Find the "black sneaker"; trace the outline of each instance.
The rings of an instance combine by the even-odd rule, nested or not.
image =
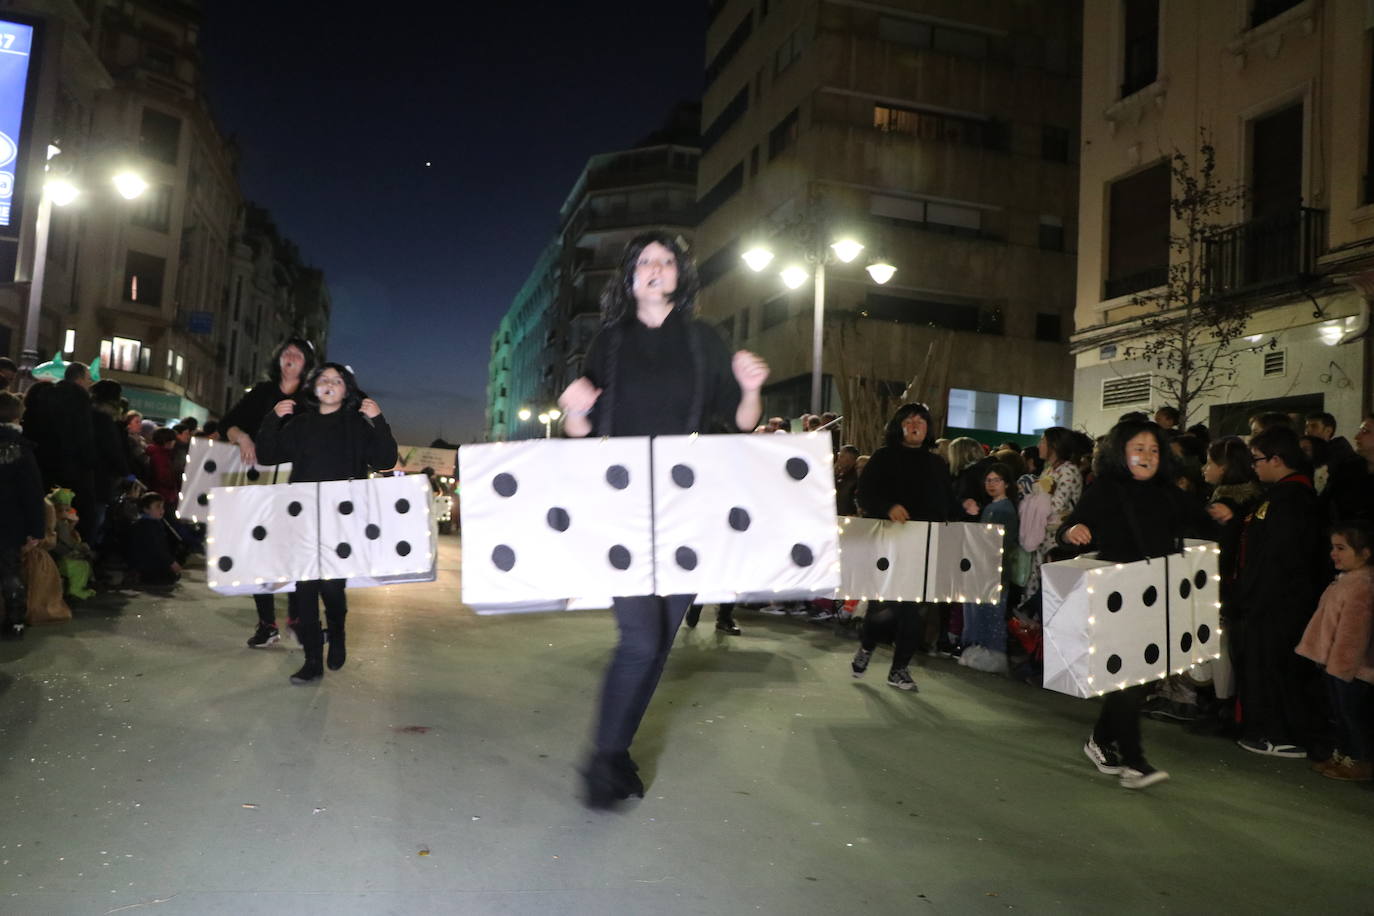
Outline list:
[[[0,640],[12,641],[15,640],[22,640],[25,627],[24,623],[14,623],[12,624],[5,624],[0,630]]]
[[[893,668],[890,672],[886,683],[890,686],[906,691],[917,691],[917,686],[910,674],[908,668]]]
[[[262,648],[277,643],[280,638],[279,630],[275,625],[271,625],[259,623],[254,634],[247,642],[247,646],[251,648]]]
[[[312,683],[321,680],[323,675],[323,667],[317,662],[306,662],[299,670],[291,675],[289,679],[290,683],[294,685],[303,685]]]
[[[852,673],[855,678],[860,678],[865,674],[872,655],[872,650],[867,650],[861,647],[857,651],[851,662],[851,667]]]
[[[1091,736],[1083,747],[1084,754],[1091,760],[1100,772],[1110,775],[1121,775],[1127,769],[1122,763],[1118,754],[1113,747],[1100,747]]]

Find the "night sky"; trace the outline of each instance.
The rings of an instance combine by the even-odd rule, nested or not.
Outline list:
[[[323,269],[334,300],[329,357],[353,366],[363,387],[378,400],[403,444],[426,445],[439,435],[455,443],[481,439],[490,336],[556,228],[559,207],[591,154],[625,148],[661,124],[676,100],[700,97],[706,4],[691,0],[672,5],[599,0],[547,3],[357,5],[292,2],[247,5],[237,0],[207,0],[201,42],[210,104],[224,133],[238,137],[242,194],[271,211],[280,231],[299,245],[305,261]],[[414,15],[432,6],[443,14]]]

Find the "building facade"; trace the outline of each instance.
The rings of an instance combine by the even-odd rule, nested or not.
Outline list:
[[[1141,338],[1138,297],[1157,291],[1181,256],[1168,250],[1167,237],[1183,233],[1168,204],[1181,190],[1170,178],[1168,160],[1176,150],[1196,164],[1204,136],[1215,149],[1217,184],[1244,190],[1218,222],[1200,256],[1205,295],[1251,313],[1244,335],[1235,346],[1234,377],[1193,405],[1187,421],[1207,423],[1214,434],[1248,432],[1247,418],[1261,408],[1331,412],[1347,434],[1371,408],[1369,306],[1374,287],[1374,144],[1371,89],[1374,16],[1368,4],[1344,0],[1235,0],[1199,4],[1180,0],[1113,0],[1085,5],[1084,34],[1098,37],[1085,46],[1077,304],[1075,316],[1075,417],[1086,429],[1101,433],[1124,411],[1161,406],[1160,368],[1130,354]]]
[[[243,250],[272,249],[252,288],[274,302],[268,313],[281,326],[328,325],[328,294],[320,277],[307,278],[294,247],[271,232],[265,244],[252,236],[266,233],[243,202],[236,177],[236,151],[218,129],[204,98],[197,42],[202,16],[196,0],[80,0],[19,0],[9,10],[40,22],[43,38],[28,141],[29,175],[42,175],[49,143],[62,150],[50,163],[82,186],[83,194],[67,207],[53,207],[37,337],[40,363],[59,351],[66,360],[100,361],[102,376],[120,381],[131,407],[161,421],[187,416],[209,419],[235,400],[243,385],[235,351],[274,345],[280,332],[261,321],[240,322],[243,279]],[[0,268],[13,268],[14,284],[0,284],[0,353],[19,355],[38,240],[35,223],[43,182],[30,179],[24,188],[24,225],[16,241],[0,244]],[[115,193],[109,178],[118,171],[137,174],[147,185],[133,200]],[[297,301],[309,301],[310,322],[295,311]],[[252,366],[250,382],[263,370],[260,360]]]
[[[617,268],[626,241],[651,228],[678,235],[690,243],[694,226],[699,108],[694,102],[676,105],[663,127],[629,149],[592,156],[560,208],[558,236],[544,251],[493,337],[488,386],[487,437],[489,441],[540,436],[546,431],[536,416],[555,405],[558,394],[579,375],[588,345],[599,327],[600,292]],[[522,407],[531,410],[531,420],[518,419]]]
[[[814,257],[845,236],[866,246],[855,263],[828,265],[824,288],[823,409],[872,417],[889,409],[911,384],[945,426],[1012,438],[1069,421],[1072,369],[1065,347],[1072,315],[1077,182],[1079,3],[1068,0],[1039,3],[900,0],[879,4],[849,0],[773,3],[762,0],[726,0],[712,4],[707,38],[698,242],[704,287],[701,310],[735,346],[757,351],[772,367],[764,401],[767,413],[794,417],[810,408],[815,290],[809,282],[789,293],[777,270],[792,263],[814,272]],[[755,274],[740,261],[742,253],[763,244],[777,255],[768,269]],[[880,287],[862,268],[870,256],[896,266],[896,276]]]

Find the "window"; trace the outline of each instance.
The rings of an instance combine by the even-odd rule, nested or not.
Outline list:
[[[728,347],[734,346],[735,342],[735,328],[736,320],[733,315],[721,321],[718,327],[721,335]]]
[[[798,136],[798,127],[799,109],[794,109],[770,131],[769,140],[769,161],[771,161],[794,144]]]
[[[746,85],[733,98],[702,133],[701,142],[703,151],[707,151],[745,114],[749,106],[749,91]]]
[[[739,240],[734,239],[716,251],[700,263],[698,269],[698,279],[702,288],[709,286],[737,267],[740,259]]]
[[[983,235],[982,225],[983,211],[975,207],[946,204],[877,195],[871,198],[870,211],[875,217],[901,225],[912,225],[943,232],[979,237]]]
[[[881,40],[901,44],[920,49],[934,50],[958,56],[985,59],[989,57],[990,49],[988,36],[980,31],[887,16],[882,16],[879,21],[879,36]]]
[[[751,151],[749,161],[749,175],[751,179],[758,174],[759,166],[759,146],[755,145]]]
[[[152,306],[160,306],[162,301],[162,290],[165,271],[165,259],[131,250],[127,254],[123,293],[125,300]]]
[[[101,364],[111,369],[130,372],[139,372],[141,366],[146,365],[146,361],[142,358],[143,348],[140,340],[118,337],[101,340],[100,350]]]
[[[1303,145],[1303,105],[1297,104],[1254,121],[1251,130],[1251,176],[1249,202],[1251,219],[1292,215],[1302,205]]]
[[[1003,330],[1002,309],[976,300],[942,301],[911,298],[868,292],[859,311],[859,316],[873,320],[916,325],[995,335],[1000,335]]]
[[[736,55],[751,35],[753,26],[753,13],[751,10],[726,40],[716,55],[707,66],[705,73],[705,86],[709,87]]]
[[[782,293],[763,303],[762,319],[760,330],[766,330],[781,324],[786,321],[791,310],[790,293]]]
[[[748,306],[742,308],[738,314],[738,320],[739,340],[742,342],[748,339],[750,331],[750,312]]]
[[[168,75],[174,75],[176,58],[171,51],[150,45],[145,48],[144,55],[144,66],[151,70]]]
[[[779,75],[789,68],[801,55],[803,50],[803,39],[801,29],[797,28],[793,30],[787,38],[776,51],[774,57],[774,75]]]
[[[1250,18],[1250,28],[1254,28],[1299,4],[1302,0],[1254,0]]]
[[[1374,203],[1374,53],[1371,53],[1369,62],[1370,82],[1367,88],[1368,96],[1366,108],[1366,141],[1367,145],[1363,203],[1367,204]]]
[[[1057,342],[1061,340],[1061,316],[1054,313],[1037,313],[1036,317],[1035,336],[1036,341]]]
[[[922,139],[975,147],[1003,150],[1007,149],[1007,132],[999,122],[880,104],[874,104],[873,126],[882,132],[907,134]]]
[[[1171,178],[1168,163],[1162,163],[1113,183],[1109,195],[1108,260],[1104,294],[1108,300],[1160,285],[1166,281],[1169,261],[1169,234]]]
[[[1058,251],[1065,251],[1065,233],[1062,219],[1056,216],[1042,215],[1039,221],[1039,234],[1038,247],[1043,250]]]
[[[698,222],[703,220],[717,209],[727,200],[743,187],[744,175],[744,165],[742,161],[737,165],[700,199],[699,204]]]
[[[234,298],[233,321],[239,320],[243,288],[243,278],[241,275],[236,278]]]
[[[145,156],[167,164],[175,165],[178,159],[180,127],[181,123],[180,119],[150,108],[144,108],[140,132],[140,152]]]
[[[1049,161],[1069,162],[1070,133],[1068,129],[1051,125],[1042,125],[1042,158]]]
[[[64,341],[62,349],[62,353],[66,356],[72,355],[75,351],[76,333],[74,329],[66,329],[64,336]]]
[[[163,184],[150,187],[132,204],[130,220],[136,225],[159,232],[168,232],[172,201],[172,186]]]
[[[1025,396],[1014,394],[951,388],[948,397],[948,426],[960,429],[1028,435],[1036,435],[1051,426],[1068,426],[1071,422],[1071,402],[1053,399]]]
[[[1124,63],[1121,96],[1126,97],[1153,83],[1157,78],[1159,25],[1159,0],[1124,0]]]

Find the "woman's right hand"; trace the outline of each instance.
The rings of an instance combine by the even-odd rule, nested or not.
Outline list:
[[[283,399],[276,404],[273,410],[276,416],[281,417],[286,417],[294,412],[295,402],[290,399]]]
[[[1092,534],[1090,530],[1086,525],[1079,523],[1070,528],[1065,534],[1064,539],[1068,543],[1079,546],[1086,546],[1092,542]]]
[[[1232,509],[1224,503],[1216,502],[1207,505],[1207,510],[1212,519],[1217,522],[1223,524],[1229,523],[1234,517],[1234,513]]]
[[[591,411],[603,390],[594,386],[589,379],[584,376],[573,381],[558,397],[558,405],[565,414],[575,417],[585,417]]]
[[[237,438],[235,443],[239,450],[242,461],[250,467],[256,465],[256,458],[255,443],[248,434],[241,432]]]
[[[964,500],[962,506],[966,514],[971,516],[975,516],[979,515],[981,511],[977,502],[973,499],[969,498]]]
[[[898,522],[905,522],[910,520],[909,513],[902,504],[896,502],[889,510],[888,516],[891,521]]]

